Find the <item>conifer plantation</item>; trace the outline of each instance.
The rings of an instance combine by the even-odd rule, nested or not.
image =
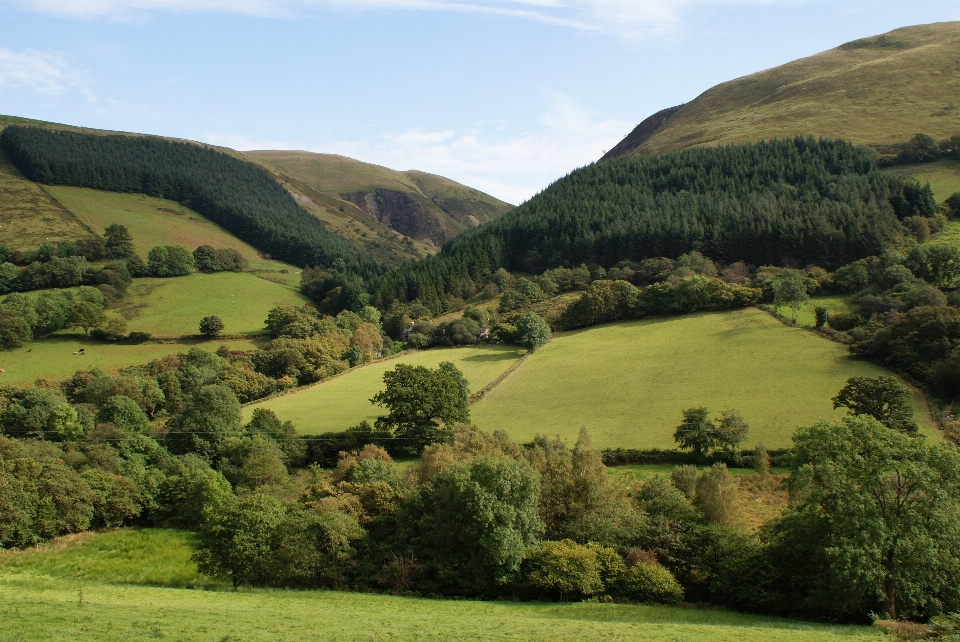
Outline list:
[[[901,230],[899,220],[916,215],[933,216],[937,205],[930,190],[879,171],[869,151],[845,141],[798,138],[754,144],[695,149],[654,157],[628,157],[595,164],[576,170],[502,218],[464,233],[447,243],[441,254],[390,273],[373,285],[374,299],[381,304],[418,298],[427,305],[444,295],[469,296],[471,286],[487,283],[498,268],[535,272],[584,263],[610,267],[623,260],[637,261],[658,256],[675,257],[695,250],[725,264],[740,261],[755,265],[781,264],[786,258],[798,264],[816,264],[832,269],[870,255],[877,255]]]
[[[295,265],[329,264],[339,258],[360,274],[374,274],[380,270],[380,263],[375,257],[326,230],[318,220],[299,207],[282,186],[260,167],[209,147],[144,136],[102,135],[57,131],[33,127],[9,126],[0,135],[0,145],[20,171],[31,180],[44,184],[83,187],[115,192],[138,193],[180,201],[264,253]]]

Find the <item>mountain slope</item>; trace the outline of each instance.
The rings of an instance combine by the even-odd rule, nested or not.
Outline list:
[[[630,154],[660,154],[699,145],[729,144],[803,135],[844,139],[874,147],[883,153],[892,153],[919,131],[941,139],[960,132],[960,21],[902,28],[882,35],[850,42],[828,51],[715,86],[674,112],[648,138],[632,133],[604,158]]]
[[[442,177],[418,171],[401,172],[337,155],[290,151],[263,151],[244,152],[274,167],[281,176],[289,177],[287,189],[301,187],[337,202],[337,211],[344,213],[355,208],[367,215],[366,225],[374,231],[383,226],[421,243],[437,247],[460,232],[498,217],[511,209],[510,205],[481,192]]]

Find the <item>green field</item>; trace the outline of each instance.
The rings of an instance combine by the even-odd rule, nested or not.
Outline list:
[[[469,383],[471,392],[477,391],[496,379],[521,356],[522,350],[504,346],[487,346],[428,350],[409,353],[352,370],[332,380],[276,398],[244,407],[244,419],[249,418],[254,408],[261,407],[272,409],[282,421],[291,420],[299,432],[309,434],[343,430],[364,420],[372,422],[386,411],[369,403],[369,398],[383,388],[382,375],[399,363],[436,367],[441,361],[451,361],[461,370]]]
[[[740,410],[750,425],[749,444],[761,438],[768,448],[788,447],[795,428],[821,419],[841,417],[845,412],[832,410],[831,399],[850,376],[876,376],[888,372],[870,363],[851,359],[845,347],[800,329],[787,327],[763,311],[753,309],[723,313],[710,313],[609,325],[561,335],[539,350],[471,409],[473,423],[485,430],[503,429],[516,440],[527,441],[537,434],[559,435],[572,443],[582,425],[589,429],[595,447],[674,448],[672,433],[681,418],[681,409],[703,405],[715,413],[728,406]],[[918,394],[914,401],[924,433],[935,433]]]
[[[639,482],[643,482],[657,475],[669,478],[676,465],[670,464],[633,464],[608,467],[607,472],[613,479],[622,484],[628,486]],[[729,468],[730,476],[737,477],[753,474],[755,470],[751,468]],[[772,468],[771,472],[780,473],[788,472],[788,469],[780,468]]]
[[[214,274],[197,274],[173,278],[151,278],[135,279],[118,311],[129,320],[129,330],[149,332],[155,336],[173,337],[197,334],[199,321],[207,315],[220,316],[225,324],[224,334],[231,335],[255,333],[263,331],[265,318],[270,309],[280,304],[300,306],[308,299],[291,288],[245,273],[222,272]]]
[[[58,380],[70,377],[78,368],[87,370],[98,367],[108,374],[115,374],[121,368],[141,364],[169,355],[187,351],[191,347],[198,347],[212,352],[225,342],[232,350],[251,350],[257,347],[250,341],[216,341],[185,344],[179,343],[146,343],[137,345],[104,343],[85,338],[81,335],[59,335],[31,342],[18,349],[0,352],[0,369],[5,370],[0,375],[0,385],[30,385],[37,379]],[[86,351],[84,355],[75,354],[81,347]]]
[[[707,640],[722,642],[869,640],[882,639],[876,631],[866,627],[830,626],[719,611],[600,603],[524,603],[417,599],[371,594],[322,591],[246,590],[237,593],[227,590],[190,590],[179,586],[210,587],[216,584],[198,575],[188,557],[190,535],[172,530],[126,530],[79,535],[35,550],[0,553],[0,640],[145,640],[154,639],[231,641],[360,640],[632,640],[636,641]]]
[[[924,184],[929,183],[937,201],[941,203],[955,193],[960,192],[960,161],[950,160],[942,160],[931,163],[891,167],[888,171],[906,178],[912,179]]]
[[[809,299],[801,308],[798,312],[796,321],[798,326],[809,327],[815,327],[815,308],[821,306],[827,308],[828,313],[841,312],[850,312],[851,308],[845,296],[817,296]],[[792,315],[792,311],[786,307],[781,307],[777,310],[783,317],[789,319]]]
[[[192,250],[201,245],[206,244],[218,248],[232,248],[238,251],[254,269],[273,270],[287,269],[294,284],[299,280],[294,274],[296,268],[280,262],[262,259],[255,248],[237,238],[219,226],[177,202],[143,195],[108,192],[84,188],[57,186],[43,188],[84,224],[99,233],[110,224],[117,223],[126,226],[132,235],[135,249],[140,256],[145,257],[149,249],[158,245],[184,245]]]

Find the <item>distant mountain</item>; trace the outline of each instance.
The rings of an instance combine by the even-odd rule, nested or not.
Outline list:
[[[801,135],[845,139],[872,147],[885,154],[897,153],[899,146],[918,133],[928,134],[939,140],[960,133],[960,21],[902,28],[879,36],[857,40],[825,52],[715,86],[683,106],[665,110],[647,119],[603,158],[607,159],[630,154],[662,154],[695,146],[752,142]]]
[[[335,201],[337,212],[354,220],[348,225],[376,230],[383,226],[434,249],[461,232],[498,217],[510,210],[512,206],[484,193],[442,177],[414,170],[402,172],[336,155],[291,151],[252,151],[244,153],[273,168],[290,190],[300,190],[305,197],[324,203]],[[349,232],[342,232],[349,239]]]
[[[462,231],[498,217],[514,207],[486,194],[442,177],[417,171],[399,172],[340,156],[282,151],[242,152],[179,139],[166,139],[214,148],[241,160],[255,163],[268,170],[302,208],[319,220],[324,228],[391,265],[433,254],[446,241]],[[0,240],[17,246],[26,229],[31,244],[35,237],[42,239],[76,238],[91,233],[77,224],[67,212],[37,185],[23,177],[0,150],[0,186],[9,197],[0,200]],[[0,131],[10,125],[24,125],[83,134],[141,136],[133,133],[106,131],[0,115]],[[15,188],[17,198],[9,198]]]

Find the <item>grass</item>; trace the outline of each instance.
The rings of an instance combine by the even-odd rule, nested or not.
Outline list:
[[[676,465],[672,464],[635,464],[627,465],[608,467],[608,474],[619,483],[628,486],[645,481],[657,475],[669,478]],[[753,468],[729,468],[730,475],[736,477],[755,474]],[[775,473],[785,473],[788,469],[774,468],[770,470]]]
[[[119,369],[148,362],[169,355],[187,351],[191,347],[198,347],[212,352],[225,342],[232,350],[254,350],[257,346],[249,340],[231,341],[220,340],[187,344],[177,343],[143,343],[138,345],[102,343],[85,338],[81,335],[59,335],[31,342],[18,349],[0,352],[0,369],[5,370],[0,375],[0,385],[28,385],[41,378],[54,381],[67,378],[79,369],[88,370],[98,366],[107,374],[116,374]],[[82,348],[86,351],[84,355],[74,354]]]
[[[960,192],[960,161],[952,160],[942,160],[931,163],[897,166],[892,167],[887,170],[905,178],[915,180],[923,184],[929,183],[937,201],[942,203],[953,194]]]
[[[960,22],[948,22],[898,29],[882,36],[862,40],[715,86],[688,103],[637,149],[637,153],[656,154],[695,146],[753,142],[763,139],[791,137],[802,134],[831,138],[842,137],[861,144],[883,146],[905,142],[918,132],[925,132],[939,140],[960,132],[960,90],[956,70],[956,52],[960,46]]]
[[[74,240],[90,236],[94,233],[81,221],[52,197],[40,186],[26,179],[8,159],[4,152],[0,151],[0,242],[12,249],[23,251],[35,249],[45,242],[55,242],[63,240]]]
[[[233,248],[246,258],[252,269],[277,270],[286,269],[290,275],[297,271],[293,266],[261,258],[257,250],[199,214],[174,201],[135,194],[114,193],[84,188],[57,186],[43,188],[85,225],[99,233],[112,223],[119,223],[127,227],[133,237],[134,247],[138,254],[145,258],[149,249],[158,245],[184,245],[192,250],[201,245],[206,244],[218,248]]]
[[[125,530],[87,534],[29,551],[0,554],[0,640],[36,641],[58,639],[109,641],[158,639],[242,641],[309,640],[544,640],[631,640],[639,642],[707,639],[720,642],[879,640],[881,634],[868,627],[832,626],[720,611],[617,604],[579,603],[568,604],[433,600],[347,592],[263,590],[191,590],[174,586],[210,587],[212,583],[196,573],[188,559],[190,534],[166,530]]]
[[[803,327],[815,327],[816,318],[815,315],[815,308],[821,306],[827,308],[828,313],[841,312],[850,312],[851,308],[846,297],[840,296],[817,296],[809,299],[800,309],[797,314],[796,324]],[[788,319],[792,316],[792,311],[786,307],[781,307],[777,309],[781,315]]]
[[[762,439],[768,448],[789,447],[795,427],[826,419],[843,417],[844,411],[832,409],[831,400],[849,377],[890,374],[872,363],[850,359],[845,347],[800,329],[787,327],[764,312],[754,309],[722,313],[705,313],[679,317],[613,324],[561,335],[542,348],[472,407],[472,421],[484,430],[502,429],[518,441],[527,441],[537,434],[558,435],[573,444],[582,425],[589,429],[595,447],[674,448],[673,433],[683,409],[703,405],[715,413],[730,406],[741,411],[750,426],[749,444]],[[923,434],[936,434],[918,393],[913,400]]]
[[[282,421],[291,420],[299,432],[309,434],[343,430],[364,420],[372,422],[386,411],[370,403],[369,399],[383,388],[382,377],[384,372],[393,368],[398,363],[436,367],[441,361],[451,361],[461,370],[469,383],[471,392],[476,392],[494,380],[518,360],[523,351],[504,346],[485,346],[431,350],[409,353],[352,370],[332,380],[279,397],[244,407],[244,419],[249,418],[254,408],[261,407],[272,409]]]
[[[198,334],[199,320],[208,315],[220,316],[225,325],[224,333],[228,335],[249,334],[262,331],[268,311],[276,305],[284,304],[300,306],[308,299],[289,287],[244,273],[223,272],[214,274],[197,274],[173,278],[147,278],[134,280],[119,310],[128,320],[130,330],[149,332],[155,336],[174,337]]]

